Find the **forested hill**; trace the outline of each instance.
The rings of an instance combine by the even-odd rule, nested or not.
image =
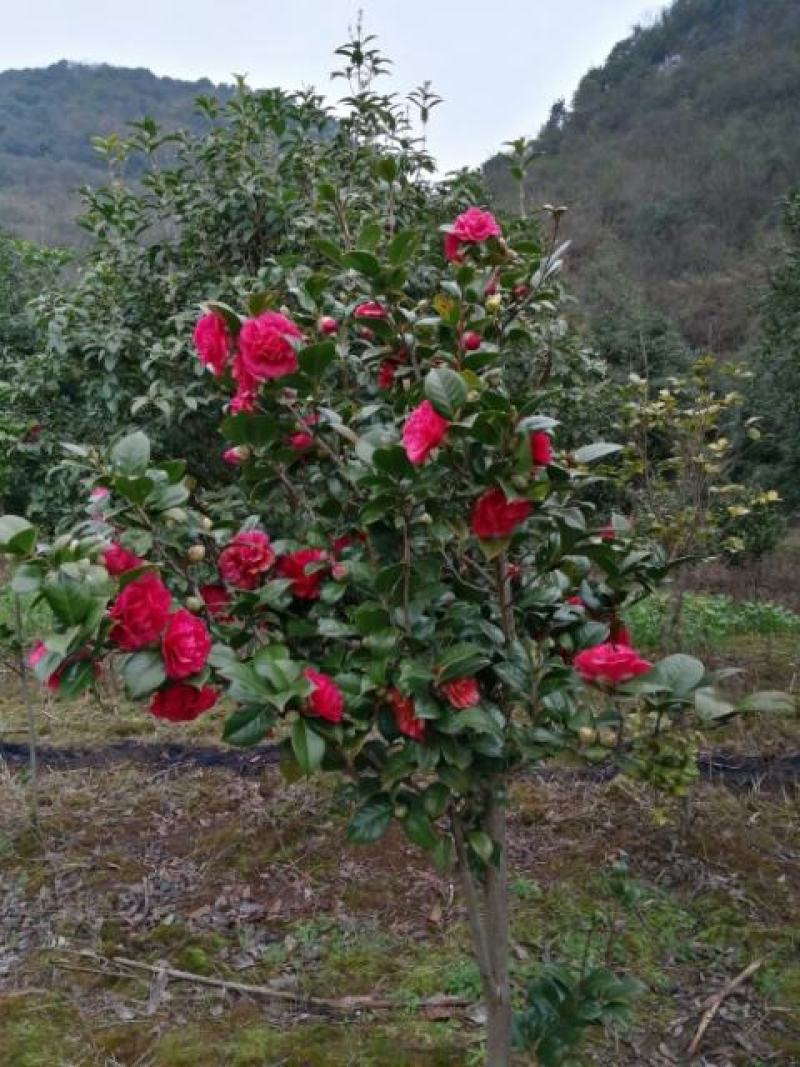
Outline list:
[[[131,69],[102,65],[90,66],[62,61],[46,68],[0,71],[0,228],[43,243],[71,243],[80,237],[74,218],[80,205],[75,190],[83,184],[99,184],[108,179],[106,164],[92,146],[92,137],[129,132],[128,122],[150,116],[168,128],[199,129],[203,120],[193,108],[196,97],[221,91],[208,80],[190,82],[157,76],[145,69]]]
[[[569,106],[559,101],[537,139],[526,187],[531,205],[557,201],[571,207],[566,225],[575,242],[573,269],[576,286],[592,312],[631,310],[641,300],[665,313],[693,344],[728,353],[739,347],[750,331],[753,289],[761,282],[779,235],[782,199],[800,175],[800,0],[677,0],[663,15],[616,46],[604,66],[586,74]],[[486,165],[486,174],[496,194],[510,206],[517,204],[517,191],[507,164],[498,156]]]

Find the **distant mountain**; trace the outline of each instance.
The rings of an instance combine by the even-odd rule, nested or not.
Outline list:
[[[569,107],[558,101],[535,143],[539,153],[529,172],[527,195],[532,205],[553,202],[570,205],[565,228],[576,239],[572,259],[573,281],[594,318],[640,302],[667,315],[693,344],[724,352],[736,350],[751,333],[753,289],[762,281],[779,237],[782,200],[793,184],[800,184],[800,0],[677,0],[664,14],[617,45],[603,66],[590,71],[581,82]],[[495,156],[484,168],[494,194],[512,208],[518,195],[506,161]]]
[[[92,146],[92,137],[129,133],[128,122],[150,116],[169,129],[178,128],[199,131],[207,122],[193,109],[197,96],[228,91],[206,79],[190,82],[157,76],[145,69],[129,69],[103,65],[85,65],[63,61],[41,69],[8,70],[0,73],[0,228],[43,243],[72,243],[79,239],[80,232],[74,221],[79,205],[76,189],[83,184],[101,184],[109,178],[105,162]]]

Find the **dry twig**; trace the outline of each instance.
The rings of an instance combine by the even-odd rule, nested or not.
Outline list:
[[[687,1050],[689,1056],[694,1056],[697,1052],[707,1029],[724,1001],[741,987],[763,964],[763,959],[758,959],[753,961],[720,990],[706,1001],[707,1005],[694,1036]]]

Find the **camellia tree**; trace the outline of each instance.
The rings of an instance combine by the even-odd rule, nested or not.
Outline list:
[[[737,709],[718,698],[702,663],[679,654],[652,666],[632,649],[621,618],[626,605],[651,591],[670,568],[664,552],[597,514],[595,464],[618,451],[606,441],[562,448],[533,359],[561,311],[556,218],[544,238],[525,220],[505,223],[473,204],[440,230],[401,224],[390,205],[403,165],[387,150],[379,178],[384,194],[373,221],[354,236],[342,216],[340,239],[316,242],[326,266],[293,257],[266,260],[259,275],[269,286],[244,285],[236,301],[207,303],[193,330],[209,396],[222,414],[220,442],[207,441],[239,475],[204,487],[193,485],[182,462],[156,459],[144,432],[129,433],[104,450],[72,445],[69,460],[87,486],[86,514],[71,531],[46,544],[24,517],[0,518],[0,550],[14,559],[13,590],[41,598],[52,610],[55,628],[30,651],[29,662],[40,679],[68,698],[90,688],[108,655],[119,657],[128,693],[158,718],[178,723],[219,712],[227,741],[249,746],[275,736],[289,777],[327,770],[343,776],[353,808],[347,834],[352,842],[375,843],[395,822],[444,871],[458,871],[487,1009],[486,1064],[505,1067],[511,1062],[512,1034],[506,822],[514,777],[551,758],[618,759],[630,772],[680,793],[689,768],[664,742]],[[531,1016],[517,1034],[545,1064],[555,1062]],[[599,975],[583,985],[614,1008],[625,990]]]

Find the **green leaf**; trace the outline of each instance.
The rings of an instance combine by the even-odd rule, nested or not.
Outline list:
[[[147,436],[140,430],[121,439],[113,448],[111,452],[111,461],[116,471],[121,474],[136,477],[145,474],[150,458],[150,442]]]
[[[229,716],[224,725],[222,735],[224,740],[234,745],[245,747],[255,745],[264,739],[271,725],[271,721],[264,708],[244,708],[236,711]]]
[[[371,799],[357,810],[350,821],[347,831],[347,839],[354,843],[372,843],[380,839],[387,831],[391,822],[393,813],[393,806],[389,798],[385,796],[379,796]]]
[[[380,264],[377,258],[370,253],[362,250],[354,250],[345,254],[342,259],[345,265],[353,269],[370,278],[377,278],[380,274]]]
[[[550,431],[559,425],[558,420],[545,416],[536,415],[522,418],[517,425],[518,431],[525,432]]]
[[[695,658],[682,653],[678,653],[667,657],[656,664],[649,679],[663,683],[675,697],[684,698],[699,686],[703,680],[706,672],[703,663]]]
[[[438,837],[430,819],[423,809],[419,804],[412,804],[406,816],[403,820],[403,827],[408,837],[413,843],[426,850],[431,850],[436,844]]]
[[[796,698],[789,693],[778,691],[759,691],[749,695],[736,705],[736,710],[742,712],[759,712],[769,714],[776,714],[787,715],[794,714],[797,709]]]
[[[315,239],[311,242],[313,247],[325,257],[329,259],[337,265],[341,264],[343,254],[341,248],[330,240],[322,239]],[[335,191],[331,190],[333,194],[335,200]]]
[[[425,809],[430,818],[434,819],[438,818],[444,813],[450,798],[450,791],[443,783],[437,782],[428,786],[423,795],[422,798]]]
[[[299,718],[292,724],[291,737],[292,749],[296,760],[304,775],[309,776],[320,766],[325,753],[325,741],[311,726],[306,719]]]
[[[329,340],[319,342],[306,347],[298,353],[298,359],[301,370],[310,377],[317,379],[321,378],[325,371],[336,359],[336,348],[334,342]]]
[[[467,643],[461,643],[450,648],[441,658],[438,665],[439,669],[439,681],[445,682],[462,677],[472,676],[491,662],[489,658],[480,646]]]
[[[576,449],[574,453],[574,457],[577,462],[584,464],[589,464],[621,451],[622,446],[614,443],[598,442]]]
[[[93,607],[94,598],[89,590],[80,582],[61,574],[49,574],[43,583],[42,592],[53,613],[63,624],[70,626],[83,622]]]
[[[454,418],[465,402],[468,394],[468,387],[462,376],[458,373],[448,368],[435,368],[427,373],[424,384],[425,395],[431,402],[439,413],[449,418]]]
[[[159,651],[148,649],[132,654],[126,658],[122,668],[122,673],[128,694],[133,700],[140,699],[153,693],[166,679],[166,675],[163,662]]]
[[[397,163],[394,157],[386,156],[376,161],[373,165],[373,171],[375,175],[390,183],[396,180],[398,171],[397,167]]]
[[[695,709],[698,719],[704,722],[711,722],[729,717],[737,713],[735,706],[718,695],[712,687],[705,687],[695,690]]]
[[[8,514],[0,517],[0,551],[16,555],[27,555],[34,547],[36,542],[37,530],[30,522],[19,516]]]
[[[44,573],[43,564],[31,562],[19,565],[14,569],[11,585],[12,591],[19,594],[25,594],[37,591],[41,585]]]
[[[114,488],[121,496],[135,504],[143,504],[153,488],[154,482],[147,476],[131,477],[121,475],[114,479]]]
[[[419,236],[417,232],[410,230],[405,230],[398,232],[391,242],[388,248],[388,257],[391,264],[395,266],[400,265],[408,261],[413,255],[419,243]]]
[[[494,852],[494,845],[488,834],[483,831],[472,831],[468,836],[469,846],[478,857],[485,863],[490,863]]]
[[[58,692],[62,696],[68,699],[73,699],[82,693],[94,681],[94,664],[88,660],[78,660],[65,667],[60,676]]]

